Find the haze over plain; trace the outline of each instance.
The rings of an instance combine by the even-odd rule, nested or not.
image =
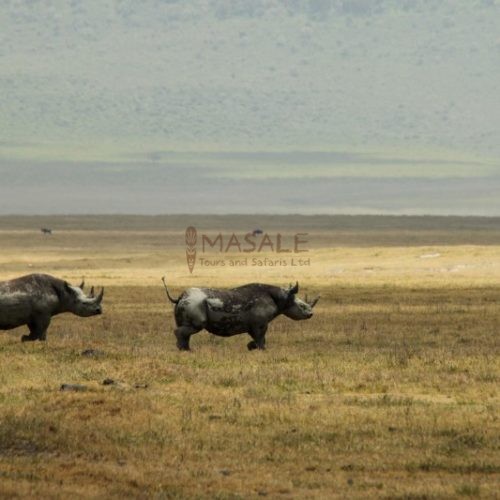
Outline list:
[[[500,7],[498,1],[385,0],[191,1],[26,1],[3,2],[0,8],[0,213],[323,213],[376,213],[500,215],[500,37]]]

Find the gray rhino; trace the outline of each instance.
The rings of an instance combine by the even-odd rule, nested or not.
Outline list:
[[[175,331],[177,346],[180,350],[189,350],[189,344],[190,336],[204,329],[215,335],[227,337],[243,333],[248,333],[252,339],[247,346],[249,350],[258,349],[265,349],[265,337],[268,325],[273,319],[282,314],[294,320],[302,320],[311,318],[313,314],[313,309],[318,301],[319,297],[310,302],[296,297],[299,287],[298,283],[286,289],[266,284],[254,283],[227,290],[207,288],[190,288],[185,291],[176,299],[171,297],[163,277],[164,284],[168,299],[175,305],[174,313],[177,327]]]
[[[104,289],[95,297],[93,286],[88,297],[83,291],[84,282],[78,287],[71,286],[65,281],[46,274],[32,274],[11,280],[0,282],[0,330],[8,330],[24,325],[28,326],[30,334],[22,336],[21,341],[45,340],[48,327],[53,316],[66,312],[70,312],[78,316],[87,317],[102,314],[102,308],[101,304],[103,297]]]

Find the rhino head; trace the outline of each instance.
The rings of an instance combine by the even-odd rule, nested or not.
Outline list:
[[[313,309],[319,300],[319,296],[311,301],[309,301],[306,294],[304,301],[297,297],[299,289],[298,281],[294,286],[291,286],[284,291],[287,295],[286,305],[283,314],[294,320],[302,320],[311,318],[313,315]]]
[[[88,317],[102,314],[102,308],[101,304],[103,299],[104,292],[104,288],[102,288],[100,293],[96,296],[94,294],[94,287],[92,287],[88,296],[83,292],[84,282],[82,282],[80,286],[76,287],[72,286],[65,282],[64,287],[64,296],[62,301],[65,310],[81,317]]]

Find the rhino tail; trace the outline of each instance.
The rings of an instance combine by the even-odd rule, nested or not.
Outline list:
[[[179,302],[180,298],[174,299],[170,294],[167,287],[165,279],[165,276],[162,277],[162,281],[163,283],[165,288],[166,294],[168,298],[171,303],[176,304]]]

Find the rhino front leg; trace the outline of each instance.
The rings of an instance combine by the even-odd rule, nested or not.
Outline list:
[[[248,350],[253,350],[257,349],[264,350],[265,348],[265,335],[267,331],[267,324],[266,326],[253,328],[249,333],[253,340],[248,343],[247,346]]]
[[[190,336],[200,331],[200,329],[189,326],[179,326],[174,331],[177,341],[177,346],[179,350],[190,351],[189,340],[190,342]]]
[[[21,342],[38,340],[42,341],[46,341],[46,334],[51,318],[49,317],[37,317],[32,320],[28,325],[30,331],[30,335],[22,335]]]

